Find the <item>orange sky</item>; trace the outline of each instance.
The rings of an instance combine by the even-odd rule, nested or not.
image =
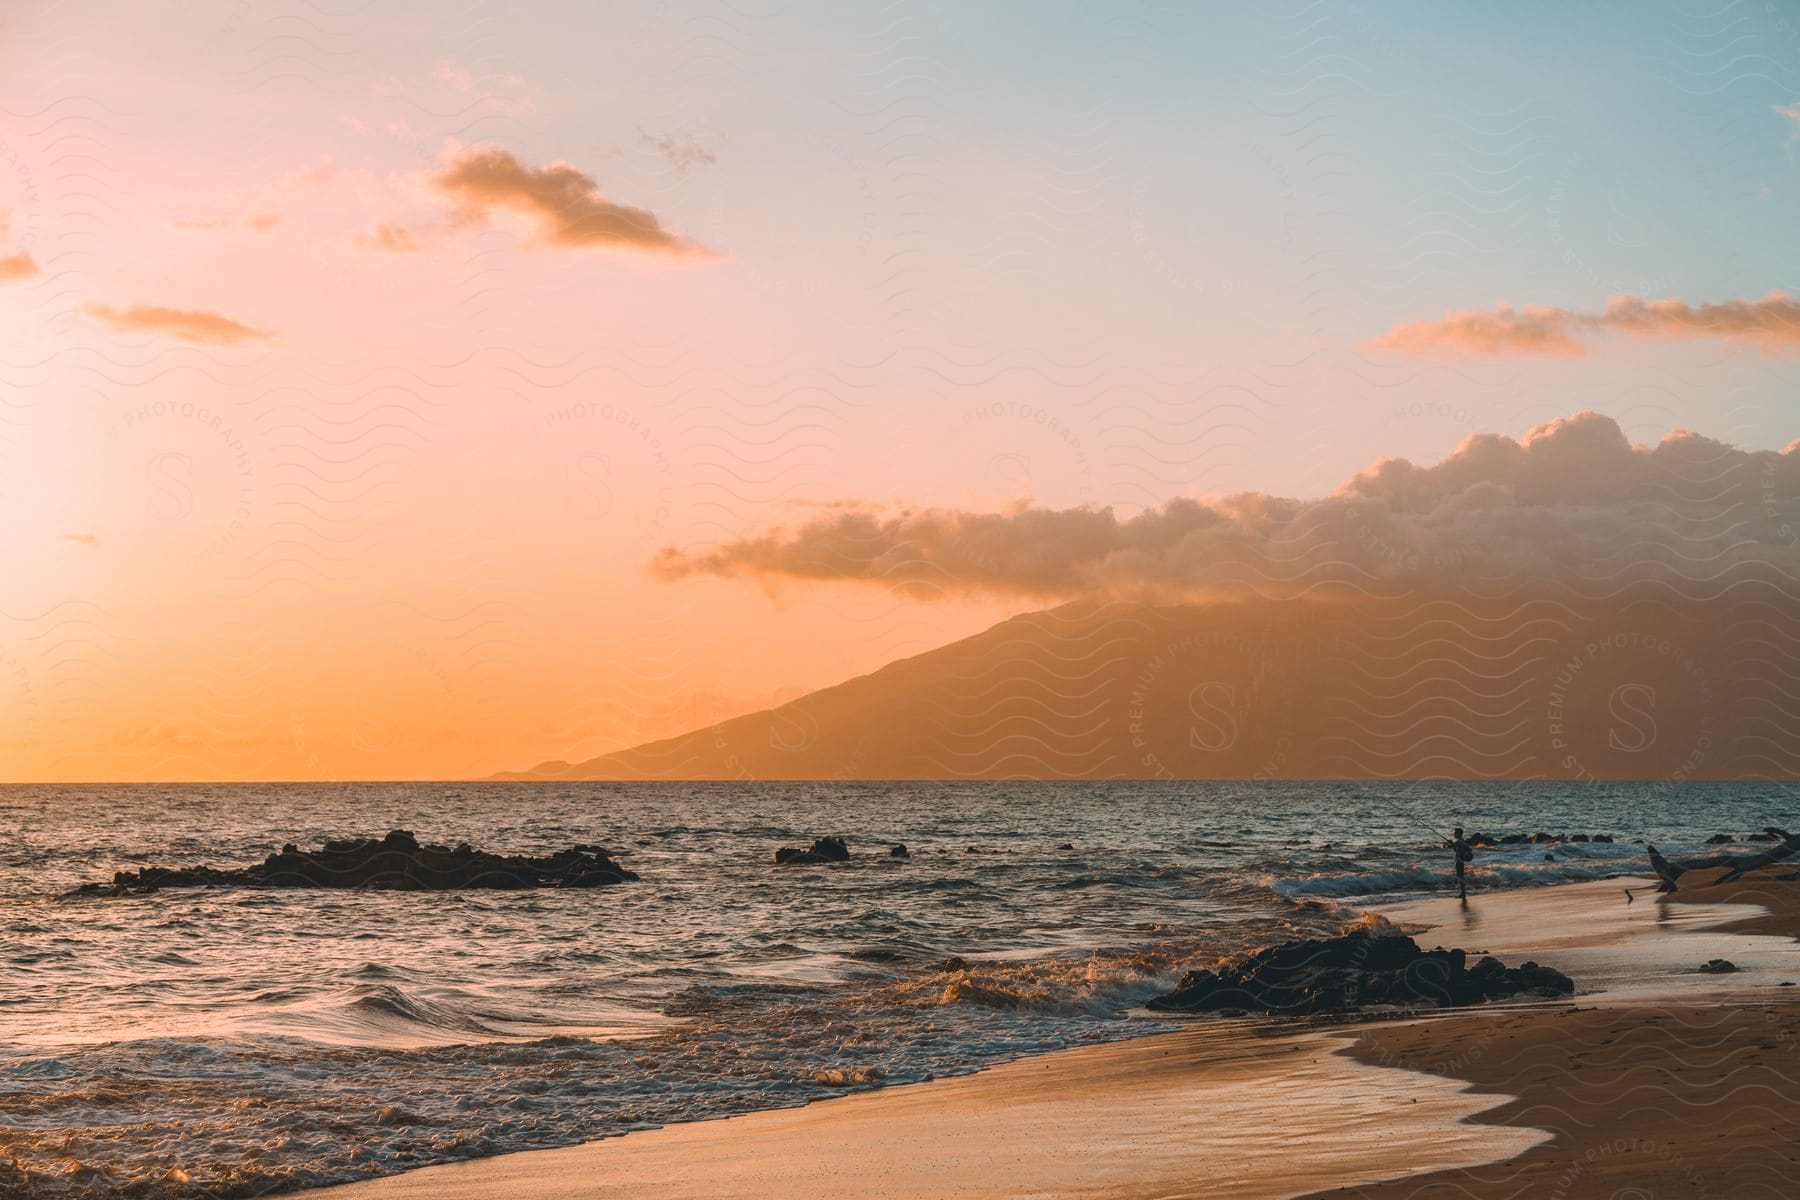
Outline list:
[[[881,590],[650,573],[657,552],[722,544],[844,501],[993,512],[1021,503],[1110,506],[1125,520],[1179,497],[1325,494],[1381,455],[1437,460],[1479,430],[1512,434],[1593,407],[1645,442],[1679,426],[1758,449],[1792,440],[1793,342],[1772,289],[1793,271],[1746,268],[1796,197],[1786,97],[1740,97],[1691,133],[1680,90],[1638,81],[1642,146],[1550,92],[1500,121],[1491,101],[1518,65],[1497,46],[1459,93],[1403,53],[1382,73],[1396,100],[1319,76],[1331,115],[1314,128],[1296,124],[1278,20],[1238,15],[1172,31],[1123,74],[1079,12],[1011,24],[992,14],[856,11],[740,17],[646,3],[554,22],[509,16],[471,24],[420,3],[356,15],[251,6],[24,5],[9,10],[0,51],[0,506],[0,780],[448,778],[598,754],[784,699],[985,628],[1025,602],[981,591],[926,603]],[[1729,332],[1671,311],[1633,327],[1606,305],[1620,295],[1761,304]],[[1645,171],[1704,170],[1720,120],[1739,131],[1730,204],[1681,186],[1643,187]],[[1538,354],[1512,321],[1504,353],[1485,353],[1499,297],[1555,314],[1556,353]],[[1483,217],[1474,181],[1513,171],[1505,219]],[[1408,148],[1465,156],[1447,183]]]

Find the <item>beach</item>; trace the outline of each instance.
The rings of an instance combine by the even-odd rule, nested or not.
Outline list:
[[[1582,981],[1572,1002],[1504,1005],[1325,1025],[1197,1020],[1185,1031],[1043,1055],[980,1072],[732,1119],[681,1124],[563,1149],[501,1156],[307,1193],[319,1200],[536,1200],[621,1197],[1139,1197],[1445,1196],[1789,1196],[1800,1177],[1800,1070],[1793,1066],[1800,1021],[1800,944],[1792,868],[1769,868],[1724,887],[1695,872],[1675,898],[1652,895],[1653,880],[1606,880],[1474,897],[1466,909],[1446,898],[1411,902],[1383,910],[1425,944],[1468,945],[1508,959],[1534,951]],[[1742,968],[1731,974],[1701,974],[1699,964],[1723,956]]]

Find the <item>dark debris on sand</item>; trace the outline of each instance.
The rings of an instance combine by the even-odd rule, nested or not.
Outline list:
[[[1286,942],[1233,959],[1215,968],[1188,972],[1173,991],[1147,1003],[1155,1011],[1224,1013],[1232,1009],[1290,1016],[1347,1012],[1373,1006],[1455,1006],[1518,995],[1563,996],[1574,992],[1574,983],[1563,973],[1530,961],[1515,969],[1488,955],[1470,966],[1464,949],[1423,951],[1412,938],[1358,930],[1337,937]]]
[[[118,871],[110,883],[89,883],[76,890],[77,895],[118,896],[152,893],[165,888],[223,887],[411,890],[585,888],[638,880],[638,875],[618,864],[600,847],[579,845],[546,857],[500,855],[472,849],[466,842],[453,848],[419,843],[410,831],[394,830],[381,839],[363,838],[327,842],[319,850],[303,851],[290,844],[258,865],[228,870],[201,866],[178,868],[151,866],[134,872]]]

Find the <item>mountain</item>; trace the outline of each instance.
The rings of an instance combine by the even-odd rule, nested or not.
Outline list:
[[[1167,607],[1118,602],[1077,604],[1015,617],[981,633],[765,711],[575,764],[556,762],[495,778],[595,780],[1425,778],[1506,779],[1785,779],[1800,776],[1800,631],[1784,597],[1730,601],[1580,599],[1513,601],[1262,599]]]

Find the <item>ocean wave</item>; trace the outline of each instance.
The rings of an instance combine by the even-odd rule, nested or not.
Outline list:
[[[1289,899],[1368,897],[1455,890],[1454,873],[1441,866],[1414,866],[1374,872],[1318,873],[1296,878],[1265,877],[1264,885],[1276,895]],[[1492,890],[1609,878],[1623,873],[1618,862],[1560,862],[1531,864],[1502,864],[1472,869],[1468,874],[1468,886],[1473,890]]]
[[[1357,910],[1370,896],[1442,892],[1454,885],[1448,857],[1399,806],[1491,829],[1604,828],[1650,837],[1679,857],[1716,829],[1756,830],[1787,809],[1775,790],[1695,788],[1688,823],[1644,829],[1645,813],[1676,823],[1667,791],[1263,785],[778,785],[682,787],[338,785],[306,791],[252,787],[46,792],[39,827],[59,839],[50,868],[0,877],[11,938],[0,1000],[12,1036],[0,1043],[0,1151],[45,1198],[234,1196],[347,1181],[479,1155],[560,1145],[660,1124],[797,1104],[861,1087],[957,1074],[1057,1047],[1124,1038],[1169,1026],[1139,1007],[1190,969],[1269,943],[1374,921]],[[198,831],[185,857],[231,863],[366,825],[371,814],[430,814],[435,831],[528,852],[539,838],[646,847],[632,860],[651,885],[610,899],[605,914],[559,895],[166,894],[119,906],[60,906],[48,897],[120,863],[160,859],[159,830]],[[1643,846],[1567,843],[1478,850],[1473,889],[1530,886],[1642,869]],[[859,859],[847,869],[777,870],[772,848],[842,831]],[[885,857],[894,840],[915,848],[908,862]],[[968,855],[970,843],[1010,852]]]

